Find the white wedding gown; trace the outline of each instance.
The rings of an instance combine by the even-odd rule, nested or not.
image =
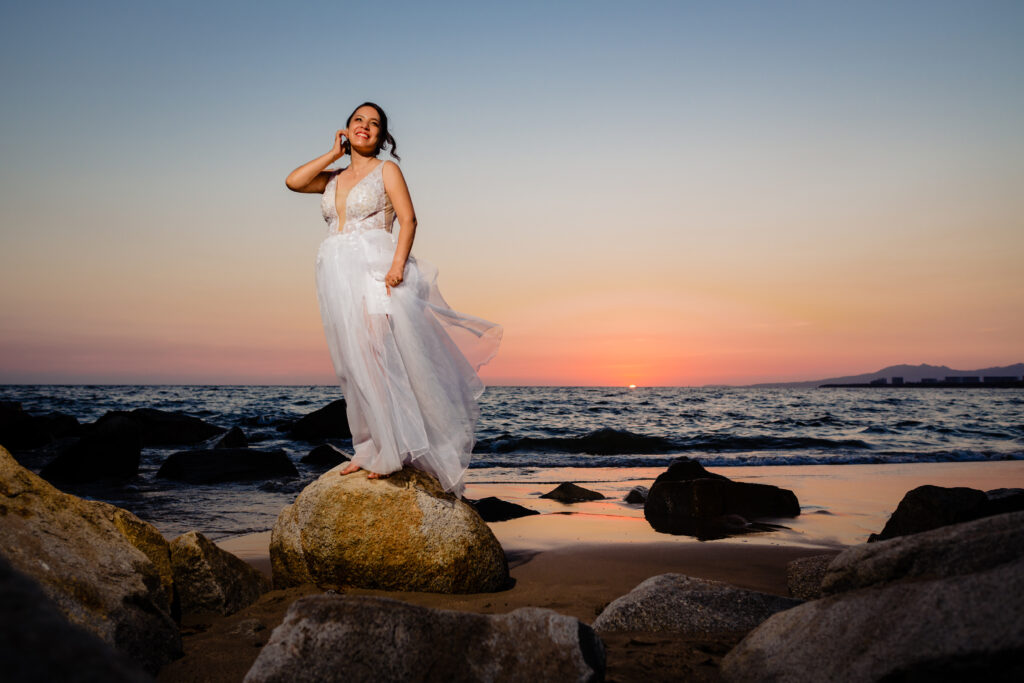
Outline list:
[[[476,371],[496,354],[502,337],[502,326],[451,309],[438,290],[436,267],[410,255],[406,263],[403,282],[388,293],[384,280],[394,257],[398,236],[391,233],[396,215],[383,186],[383,161],[351,189],[345,201],[344,223],[337,216],[336,170],[326,185],[321,204],[329,235],[321,242],[316,259],[316,280],[319,305],[332,361],[345,398],[354,451],[352,462],[367,470],[387,475],[407,464],[436,476],[443,488],[461,497],[480,411],[477,402],[485,387]]]

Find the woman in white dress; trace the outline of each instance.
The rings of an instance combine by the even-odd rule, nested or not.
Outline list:
[[[496,354],[502,337],[501,325],[451,309],[438,290],[436,267],[411,254],[417,223],[409,190],[398,164],[377,158],[387,148],[398,159],[386,115],[378,105],[367,102],[354,109],[344,128],[336,132],[331,151],[291,171],[285,183],[293,192],[322,193],[321,207],[329,232],[319,247],[316,263],[316,282],[319,305],[332,361],[345,399],[354,455],[340,475],[367,469],[369,479],[385,476],[407,464],[434,475],[445,490],[462,495],[479,413],[477,401],[485,388],[476,371]],[[327,166],[349,153],[350,164],[341,170],[326,170]],[[391,231],[396,217],[401,229],[397,238]]]

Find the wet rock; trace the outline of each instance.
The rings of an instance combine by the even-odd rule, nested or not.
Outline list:
[[[648,487],[642,486],[634,486],[629,492],[624,499],[624,502],[631,504],[644,504],[646,501],[649,494],[649,490]]]
[[[98,425],[102,422],[115,416],[131,419],[138,424],[143,446],[163,445],[196,444],[216,435],[223,433],[225,429],[184,413],[164,411],[150,408],[140,408],[129,411],[110,411],[93,424]],[[83,425],[83,432],[94,428],[90,425]]]
[[[979,490],[963,487],[950,488],[927,485],[910,490],[900,502],[881,532],[870,536],[868,543],[931,530],[943,526],[965,522],[996,514],[1020,510],[1024,510],[1024,492],[1020,489],[999,489],[988,493]]]
[[[746,636],[722,661],[721,672],[724,681],[842,681],[1022,680],[1024,671],[1024,560],[1017,560],[986,571],[940,579],[896,583],[825,597],[774,615]]]
[[[782,527],[757,521],[758,518],[791,517],[801,514],[799,503],[792,491],[769,485],[734,482],[723,476],[707,472],[698,462],[682,457],[657,478],[651,488],[644,506],[645,517],[656,531],[675,534],[691,535],[703,540],[728,537],[735,534],[774,530]]]
[[[41,469],[40,475],[47,480],[61,482],[85,482],[103,479],[128,479],[138,474],[142,445],[141,430],[137,422],[122,415],[113,415],[109,413],[85,430],[83,436],[62,448],[56,457]]]
[[[825,595],[899,582],[963,575],[992,568],[1024,557],[1024,511],[984,518],[879,542],[862,544],[847,549],[832,560],[822,581],[822,590]]]
[[[605,496],[595,491],[590,490],[569,482],[564,482],[551,491],[540,496],[541,498],[552,499],[564,503],[574,503],[578,502],[605,499]]]
[[[170,541],[171,560],[175,583],[179,592],[182,611],[186,613],[213,612],[223,615],[230,615],[255,602],[261,594],[271,589],[269,580],[253,567],[234,555],[220,548],[197,531],[190,531]]]
[[[244,433],[238,426],[234,426],[226,433],[214,444],[213,448],[248,448],[249,442]]]
[[[304,463],[319,466],[328,466],[333,467],[339,464],[350,460],[350,456],[331,444],[323,444],[313,449],[305,456],[300,460]]]
[[[351,433],[348,423],[345,399],[338,399],[322,408],[304,416],[295,422],[281,428],[288,430],[291,438],[310,441],[328,438],[351,438]]]
[[[666,631],[690,635],[697,635],[750,630],[775,613],[799,605],[802,601],[738,588],[719,582],[670,573],[652,577],[642,582],[629,593],[611,602],[592,624],[595,631]]]
[[[364,471],[339,477],[340,466],[323,474],[300,493],[295,502],[282,510],[272,532],[270,549],[275,589],[310,582],[326,590],[349,586],[390,590],[454,593],[488,592],[502,589],[509,580],[505,554],[488,526],[468,504],[443,490],[434,477],[408,467],[383,479],[368,479]]]
[[[605,667],[604,645],[589,627],[573,618],[540,608],[521,608],[506,614],[487,615],[426,608],[384,598],[316,595],[299,598],[293,603],[244,679],[245,683],[291,680],[295,671],[303,671],[303,680],[330,681],[379,681],[438,680],[516,682],[525,680],[548,681],[602,681]]]
[[[71,623],[35,580],[13,568],[4,556],[0,553],[0,658],[3,680],[14,682],[57,681],[64,683],[83,683],[97,681],[144,683],[154,681],[138,665],[93,633]]]
[[[791,595],[795,598],[803,600],[813,600],[822,596],[821,584],[829,565],[836,556],[834,553],[799,558],[787,563],[787,585]]]
[[[507,521],[511,519],[540,514],[539,512],[514,503],[502,500],[496,497],[488,497],[475,501],[465,501],[471,504],[484,521],[491,522]]]
[[[162,464],[156,476],[190,483],[203,484],[236,481],[248,481],[289,477],[297,477],[298,473],[285,452],[279,449],[264,451],[245,448],[237,449],[199,449],[172,453]]]
[[[0,444],[12,450],[21,450],[41,447],[56,439],[76,434],[80,427],[77,419],[73,416],[58,412],[53,412],[43,415],[33,415],[24,410],[20,402],[8,401],[0,401]]]
[[[170,609],[165,583],[159,570],[145,553],[130,542],[111,519],[109,508],[59,491],[41,478],[17,464],[5,449],[0,448],[0,551],[14,567],[33,578],[70,621],[95,634],[153,674],[165,663],[181,655],[181,639]]]

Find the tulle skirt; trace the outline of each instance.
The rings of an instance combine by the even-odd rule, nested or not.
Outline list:
[[[451,309],[438,290],[436,267],[421,259],[408,257],[403,282],[388,293],[383,277],[390,269],[396,246],[396,237],[382,229],[333,233],[321,243],[316,260],[316,281],[319,305],[331,358],[346,402],[348,422],[353,436],[353,463],[369,471],[384,474],[396,471],[406,464],[435,475],[444,489],[461,496],[464,488],[464,476],[470,460],[479,412],[477,401],[485,387],[476,371],[496,355],[503,333],[500,325]]]

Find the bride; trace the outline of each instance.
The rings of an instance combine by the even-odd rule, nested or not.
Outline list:
[[[409,190],[398,163],[378,158],[385,149],[397,160],[396,143],[388,128],[388,118],[379,106],[369,101],[356,108],[335,135],[331,151],[291,171],[285,185],[295,192],[322,194],[321,207],[328,233],[318,249],[315,274],[319,306],[332,362],[344,396],[354,453],[342,476],[366,469],[368,478],[381,478],[408,465],[434,475],[445,490],[462,496],[479,413],[477,401],[485,388],[476,371],[496,355],[502,336],[502,326],[452,309],[440,294],[435,266],[411,253],[418,223]],[[339,170],[325,168],[347,154],[350,164]],[[396,217],[400,228],[397,239],[392,231]]]

